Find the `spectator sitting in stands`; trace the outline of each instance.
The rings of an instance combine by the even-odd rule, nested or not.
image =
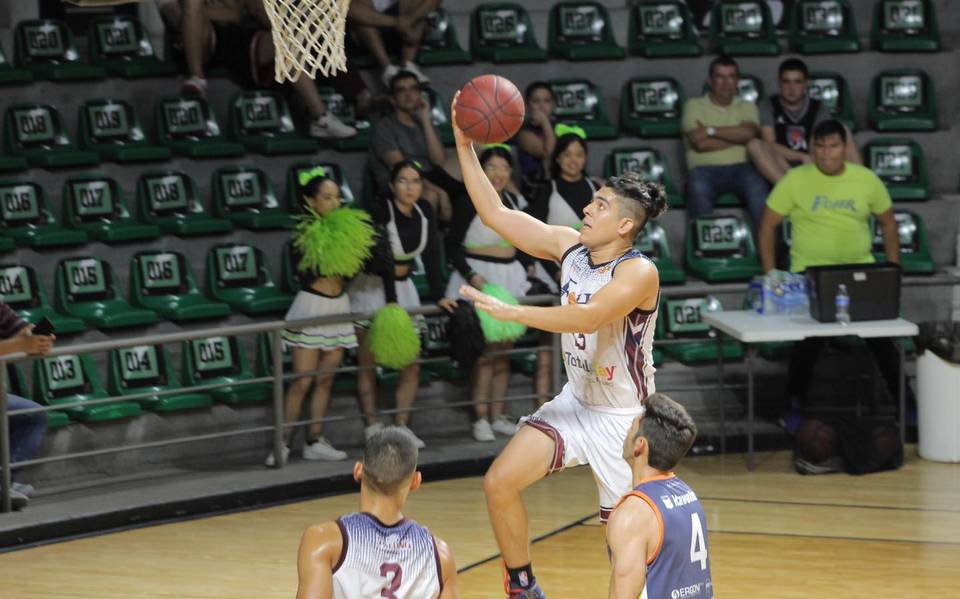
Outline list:
[[[452,216],[450,197],[446,190],[459,185],[443,168],[446,154],[438,132],[432,121],[431,106],[422,98],[420,85],[414,73],[400,70],[390,82],[393,109],[372,125],[368,163],[376,185],[376,196],[389,193],[390,172],[394,165],[404,160],[418,163],[424,177],[422,198],[429,202],[441,223],[448,223]]]
[[[811,162],[810,151],[810,136],[816,125],[829,118],[829,113],[823,102],[809,97],[807,92],[808,66],[800,59],[792,58],[781,62],[778,71],[778,81],[780,93],[772,96],[760,105],[761,138],[750,140],[747,146],[750,157],[755,167],[771,184],[775,184],[793,167]],[[863,164],[855,143],[847,143],[846,162]],[[852,140],[852,134],[847,129],[847,137]]]
[[[426,17],[441,5],[441,0],[351,0],[348,14],[348,21],[353,32],[372,54],[381,69],[381,76],[385,86],[391,87],[390,82],[402,69],[414,74],[421,83],[429,83],[429,78],[418,69],[414,62],[418,54],[427,26]],[[382,30],[393,31],[401,37],[400,66],[392,64],[387,52]]]
[[[549,84],[543,81],[535,81],[527,86],[525,91],[526,117],[524,124],[514,139],[519,150],[518,159],[522,184],[520,192],[533,198],[537,188],[549,179],[550,161],[557,140],[554,128],[556,119],[553,115],[556,100]]]
[[[33,326],[23,320],[6,304],[0,303],[0,356],[8,354],[21,352],[33,355],[42,355],[48,353],[53,346],[55,335],[32,335]],[[47,427],[47,412],[41,412],[26,414],[9,417],[10,431],[10,462],[19,462],[31,459],[35,456],[44,437]],[[10,492],[14,509],[19,509],[25,506],[33,490],[31,485],[13,482]],[[6,396],[7,411],[38,408],[39,404],[8,392]]]
[[[755,227],[760,221],[768,190],[767,183],[747,160],[746,144],[759,134],[758,113],[756,105],[744,101],[737,96],[739,72],[737,63],[730,56],[722,55],[710,62],[708,82],[710,90],[706,96],[689,99],[684,106],[682,119],[687,167],[687,211],[690,218],[711,214],[716,197],[726,193],[734,193],[743,201],[751,215]]]
[[[846,128],[837,120],[826,120],[813,130],[812,164],[806,164],[790,170],[771,192],[759,229],[759,249],[764,272],[775,269],[775,238],[777,226],[786,218],[790,218],[792,226],[792,243],[790,252],[790,271],[801,272],[810,266],[873,263],[870,215],[874,215],[880,223],[886,257],[889,262],[899,263],[899,238],[890,196],[882,181],[869,169],[846,161],[848,140]],[[788,377],[787,398],[790,403],[784,424],[789,433],[795,432],[801,421],[799,409],[808,391],[816,359],[825,344],[824,338],[808,338],[793,347]],[[899,354],[893,339],[864,339],[876,359],[891,396],[899,397]]]

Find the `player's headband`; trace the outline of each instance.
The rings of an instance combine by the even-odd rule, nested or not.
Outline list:
[[[493,144],[487,144],[483,146],[483,150],[500,149],[504,150],[510,152],[512,151],[511,146],[507,144],[503,143],[497,143]]]
[[[554,128],[555,136],[559,138],[565,135],[575,135],[581,139],[586,141],[587,137],[585,131],[583,128],[577,125],[570,125],[563,123],[557,123]]]
[[[298,179],[300,186],[305,186],[311,181],[316,178],[326,176],[325,168],[321,166],[317,166],[309,170],[300,172],[298,176]]]

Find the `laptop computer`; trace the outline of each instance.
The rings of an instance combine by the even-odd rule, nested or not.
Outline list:
[[[899,318],[900,302],[901,270],[898,265],[891,263],[876,263],[874,264],[853,264],[811,267],[805,271],[808,287],[810,315],[819,322],[836,322],[835,311],[835,302],[837,290],[840,284],[844,284],[850,297],[850,321],[883,320]]]

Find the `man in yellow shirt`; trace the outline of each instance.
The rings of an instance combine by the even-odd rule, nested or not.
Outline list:
[[[836,120],[827,120],[817,125],[813,132],[812,163],[792,168],[776,185],[770,195],[759,228],[759,251],[764,272],[775,269],[775,245],[776,229],[786,217],[790,218],[792,228],[790,258],[790,271],[801,272],[812,266],[873,263],[870,215],[874,216],[880,224],[887,261],[900,264],[899,236],[889,193],[878,177],[867,168],[846,161],[848,138],[844,125]],[[816,360],[825,342],[823,338],[809,338],[794,346],[789,369],[787,397],[798,408],[808,390]],[[899,355],[892,339],[865,339],[879,366],[892,398],[899,394]],[[799,425],[799,418],[787,419],[787,430]]]
[[[754,168],[748,159],[746,144],[757,137],[760,133],[758,110],[755,104],[744,101],[737,96],[739,75],[738,64],[730,56],[722,55],[710,62],[708,82],[710,90],[706,96],[689,99],[684,106],[682,121],[687,167],[687,211],[690,218],[711,214],[715,198],[725,193],[735,193],[748,209],[755,227],[760,221],[769,187],[766,181]]]

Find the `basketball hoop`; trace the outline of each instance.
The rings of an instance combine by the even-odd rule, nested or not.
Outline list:
[[[347,71],[344,47],[346,16],[350,0],[264,0],[264,6],[272,26],[272,37],[275,49],[275,81],[282,83],[286,80],[296,81],[302,72],[314,80],[318,72],[323,76],[329,76],[338,71]]]

